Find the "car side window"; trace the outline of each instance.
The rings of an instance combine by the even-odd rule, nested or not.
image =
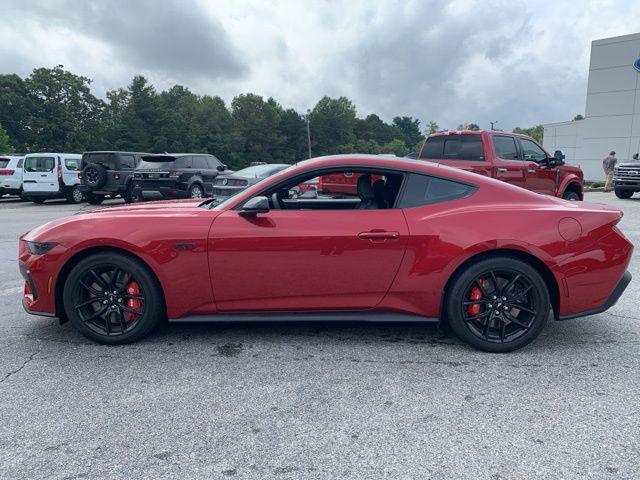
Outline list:
[[[66,169],[70,171],[78,171],[79,169],[79,164],[80,160],[67,158],[64,161]]]
[[[516,143],[515,138],[507,136],[499,135],[494,135],[493,139],[496,155],[500,158],[507,160],[519,160],[519,155]]]
[[[190,156],[184,156],[182,157],[178,157],[175,161],[175,168],[179,169],[188,168],[192,168],[193,163],[192,159],[194,158]]]
[[[410,174],[399,204],[400,208],[409,208],[433,204],[467,197],[474,193],[477,187],[450,180],[418,174]]]
[[[17,164],[17,168],[22,168],[23,166],[24,159],[20,158],[22,159],[19,159]]]
[[[444,143],[442,159],[447,160],[465,160],[480,161],[484,160],[483,142],[481,136],[476,134],[469,134],[465,135],[453,135],[444,137]]]
[[[133,170],[135,167],[135,157],[132,155],[120,155],[120,168],[122,169],[129,170]]]
[[[203,157],[206,161],[209,169],[216,170],[218,166],[222,165],[222,163],[214,156],[205,156],[207,157]]]
[[[209,166],[207,162],[206,157],[202,156],[195,156],[194,159],[193,164],[194,168],[199,169],[209,169]]]
[[[530,140],[520,138],[520,143],[522,148],[524,160],[538,162],[547,158],[546,154],[537,144]]]

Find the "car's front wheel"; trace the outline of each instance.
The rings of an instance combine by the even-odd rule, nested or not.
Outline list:
[[[105,198],[104,195],[99,195],[95,194],[92,192],[86,192],[85,194],[85,198],[88,203],[92,205],[98,205],[102,204]]]
[[[73,326],[88,338],[103,344],[123,344],[137,340],[151,331],[164,317],[164,302],[160,285],[148,267],[134,257],[114,252],[106,252],[92,255],[82,260],[74,267],[66,281],[63,293],[63,299],[65,311]]]
[[[628,199],[632,197],[634,192],[633,190],[620,188],[616,188],[614,191],[616,196],[621,199]]]
[[[459,338],[478,349],[496,353],[513,351],[526,345],[535,339],[541,332],[549,316],[550,308],[550,298],[546,284],[535,268],[520,260],[509,257],[493,257],[476,262],[457,275],[447,293],[446,313],[449,324]]]
[[[194,184],[190,187],[189,192],[189,197],[192,198],[203,198],[204,194],[202,187],[198,184]]]

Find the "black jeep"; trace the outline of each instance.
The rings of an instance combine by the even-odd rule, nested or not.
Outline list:
[[[143,155],[142,160],[135,170],[134,177],[134,190],[142,200],[146,192],[153,192],[160,193],[163,197],[176,198],[202,198],[213,194],[213,182],[220,172],[226,172],[226,165],[222,164],[215,156],[207,154],[168,154]]]
[[[138,201],[133,188],[133,172],[143,155],[148,155],[140,152],[93,151],[83,153],[81,164],[81,184],[79,188],[84,194],[87,202],[94,205],[101,204],[107,195],[114,197],[120,195],[128,203]]]

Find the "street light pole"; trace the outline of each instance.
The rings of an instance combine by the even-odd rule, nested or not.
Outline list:
[[[307,129],[308,145],[308,158],[312,158],[311,143],[310,129],[309,114],[309,109],[306,116],[305,117]]]
[[[490,122],[491,126],[491,130],[494,130],[494,125],[498,123],[497,121],[494,121]]]

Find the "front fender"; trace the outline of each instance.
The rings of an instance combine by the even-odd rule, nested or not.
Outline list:
[[[581,198],[583,198],[583,181],[578,175],[574,174],[569,174],[561,178],[560,182],[556,196],[562,198],[566,190],[569,185],[575,183],[579,188]]]

